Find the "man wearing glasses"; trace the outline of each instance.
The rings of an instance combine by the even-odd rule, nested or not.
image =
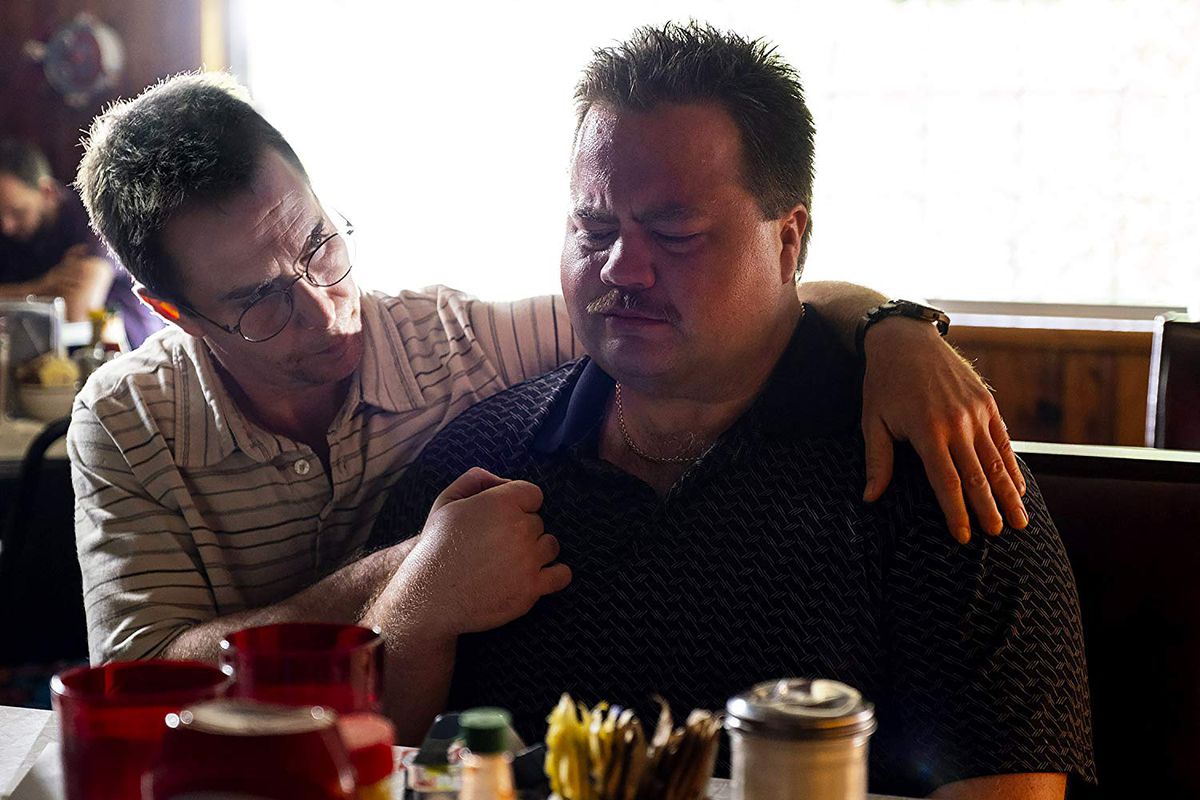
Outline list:
[[[76,500],[76,528],[92,661],[164,656],[214,660],[223,634],[244,626],[291,620],[358,621],[413,546],[411,541],[358,559],[387,491],[435,433],[470,405],[583,354],[558,297],[503,304],[482,303],[441,287],[394,297],[360,292],[352,276],[353,230],[345,219],[321,206],[294,151],[227,77],[179,76],[105,112],[92,127],[77,182],[94,226],[137,280],[139,296],[174,326],[96,373],[78,396],[68,440]],[[864,420],[874,473],[866,495],[876,498],[889,481],[891,435],[913,439],[942,495],[951,531],[967,535],[966,494],[984,528],[997,533],[1003,525],[997,503],[1016,528],[1026,522],[1018,493],[1021,480],[994,404],[975,374],[938,340],[932,326],[904,320],[871,329]],[[470,472],[443,493],[437,504],[465,503],[438,518],[483,529],[538,527],[538,503],[522,482],[476,497],[485,486]],[[519,607],[569,581],[565,566],[539,581],[523,581],[520,565],[551,563],[557,551],[553,536],[498,538],[488,553],[464,554],[451,567],[468,587],[480,556],[499,566]],[[802,296],[841,325],[843,338],[852,342],[856,319],[880,299],[868,290],[802,287]],[[485,609],[455,626],[478,630],[498,624]],[[421,647],[424,631],[405,628],[403,618],[392,630],[407,631],[404,646]]]
[[[272,288],[270,284],[253,287],[248,295],[246,288],[236,288],[221,295],[223,299],[248,301],[241,311],[236,325],[230,326],[209,317],[181,301],[178,306],[228,333],[239,335],[250,343],[265,342],[282,332],[296,310],[293,291],[297,282],[304,279],[317,288],[330,288],[337,285],[349,275],[354,258],[354,225],[335,211],[332,216],[339,222],[332,230],[327,230],[325,219],[314,225],[301,255],[296,261],[295,276],[284,280],[282,286]]]

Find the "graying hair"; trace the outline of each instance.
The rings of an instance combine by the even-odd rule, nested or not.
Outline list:
[[[218,73],[190,73],[167,78],[135,98],[112,105],[95,119],[84,141],[84,153],[75,181],[94,228],[137,280],[162,299],[181,299],[185,281],[163,248],[162,233],[175,214],[191,204],[219,201],[248,188],[266,148],[277,150],[308,180],[302,164],[284,137],[250,105],[248,92],[229,75]]]
[[[577,131],[593,104],[611,105],[616,111],[647,112],[664,103],[683,104],[712,102],[718,104],[731,116],[741,135],[743,154],[742,176],[766,218],[776,219],[801,203],[809,210],[809,222],[804,232],[797,267],[804,263],[811,230],[811,210],[814,173],[814,124],[796,71],[764,39],[750,39],[695,21],[637,28],[626,41],[595,51],[576,88]]]

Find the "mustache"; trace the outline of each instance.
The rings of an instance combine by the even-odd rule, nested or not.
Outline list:
[[[617,309],[627,310],[655,318],[662,319],[673,324],[679,322],[679,313],[673,306],[648,300],[641,294],[615,288],[610,290],[588,303],[585,309],[588,314],[607,314]]]

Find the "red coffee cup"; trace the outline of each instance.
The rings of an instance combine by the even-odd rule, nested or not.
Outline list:
[[[380,712],[383,699],[383,641],[378,631],[358,626],[323,623],[280,623],[237,631],[222,641],[220,658],[223,671],[235,680],[230,695],[268,703],[296,706],[323,706],[341,713],[364,711]]]
[[[143,779],[143,800],[176,800],[183,797],[259,798],[266,800],[353,800],[355,793],[354,769],[336,728],[336,714],[322,707],[288,707],[264,704],[253,701],[227,699],[198,704],[168,718],[168,727],[157,767]]]
[[[224,695],[231,680],[215,667],[195,661],[148,661],[111,663],[101,666],[72,669],[54,676],[51,682],[52,700],[59,719],[62,767],[68,800],[126,800],[139,797],[141,775],[151,767],[161,748],[166,716],[194,703]]]

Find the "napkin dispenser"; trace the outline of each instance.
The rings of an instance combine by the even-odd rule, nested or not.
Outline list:
[[[0,318],[3,331],[0,335],[0,416],[12,416],[16,411],[16,368],[44,353],[63,353],[62,332],[65,316],[65,302],[60,298],[31,298],[20,301],[0,301]]]

